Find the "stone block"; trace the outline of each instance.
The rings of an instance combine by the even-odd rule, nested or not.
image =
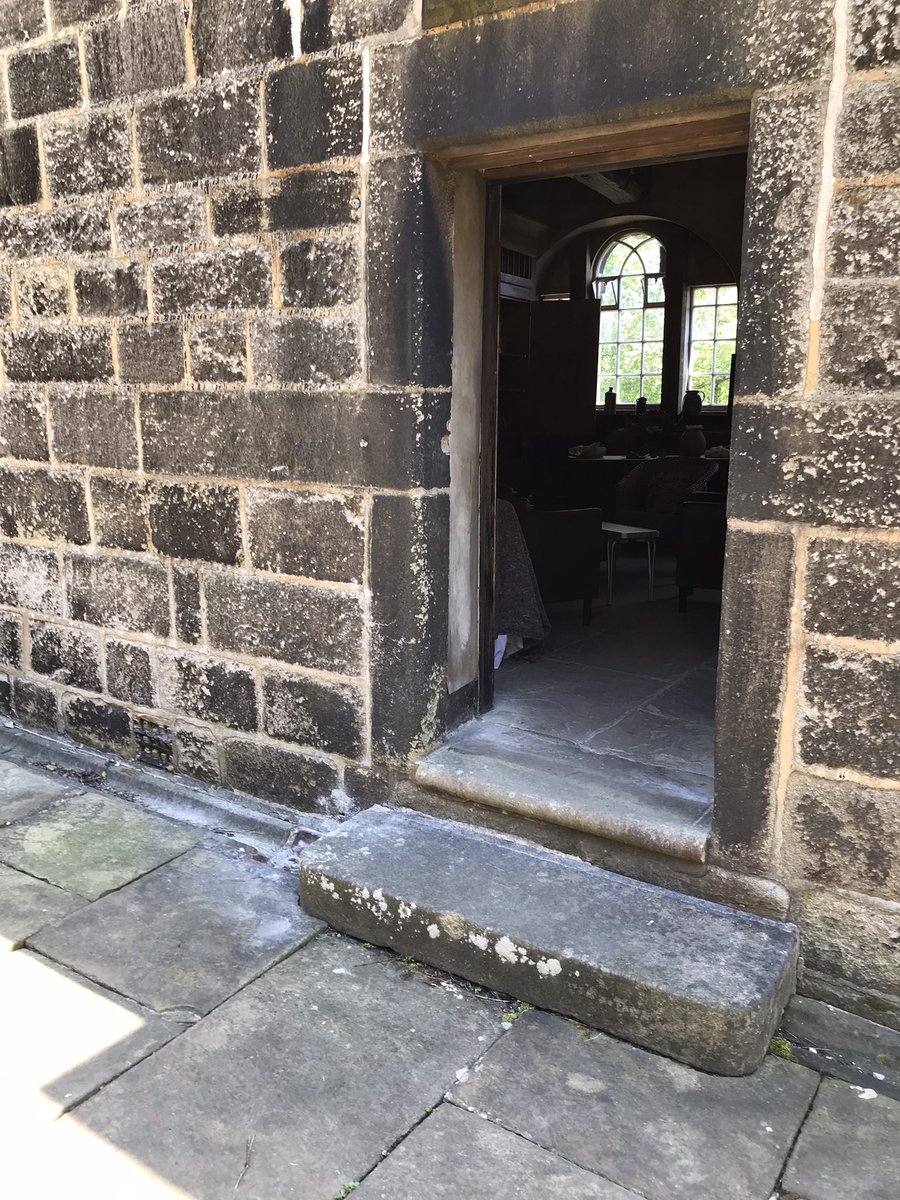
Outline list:
[[[17,667],[21,664],[22,641],[22,622],[20,617],[14,613],[2,612],[0,616],[0,663],[7,667]]]
[[[251,63],[267,63],[273,60],[292,58],[291,19],[288,8],[279,0],[196,0],[192,12],[192,38],[198,73],[203,76],[213,75],[219,72],[244,69]]]
[[[791,1156],[784,1176],[784,1185],[790,1195],[818,1198],[853,1196],[860,1200],[889,1200],[900,1193],[900,1164],[895,1149],[900,1141],[900,1104],[885,1096],[875,1095],[873,1090],[854,1086],[831,1079],[825,1079]]]
[[[221,660],[189,654],[160,651],[158,657],[161,702],[164,707],[204,721],[225,725],[233,729],[252,731],[258,728],[255,672],[247,667]]]
[[[810,646],[807,651],[803,675],[804,699],[800,736],[800,751],[803,761],[811,764],[818,763],[835,768],[850,767],[870,775],[896,778],[900,772],[900,710],[895,702],[900,690],[900,654],[876,655],[842,653]]]
[[[223,776],[225,784],[237,791],[310,812],[328,810],[328,798],[338,785],[338,775],[334,764],[328,759],[297,753],[269,745],[228,737],[223,744]]]
[[[397,30],[411,13],[411,0],[310,0],[304,7],[301,31],[301,46],[303,53],[325,50],[337,45],[357,41],[364,38]]]
[[[231,81],[217,87],[165,98],[146,104],[137,115],[137,130],[141,176],[145,184],[175,183],[193,179],[256,172],[259,168],[260,153],[258,123],[259,117],[256,81]]]
[[[794,547],[791,535],[732,530],[728,537],[719,665],[714,822],[713,835],[720,853],[753,863],[766,860],[776,777],[776,762],[781,721],[781,694],[789,646],[790,612],[793,594]]]
[[[35,388],[11,386],[0,391],[0,456],[31,460],[47,461],[49,457],[45,416],[45,408],[42,390]]]
[[[117,331],[117,351],[119,376],[123,383],[137,383],[176,384],[183,380],[185,372],[185,362],[183,332],[180,323],[164,322],[157,324],[120,324]]]
[[[74,254],[107,253],[111,247],[111,236],[108,210],[104,208],[79,207],[75,208],[58,208],[51,212],[0,213],[0,252],[5,257],[30,260],[37,257],[49,257],[65,259]]]
[[[145,315],[147,308],[146,268],[143,263],[132,263],[125,266],[107,265],[75,268],[74,285],[78,314],[84,316],[105,316],[112,317]]]
[[[860,71],[893,65],[900,61],[900,5],[897,0],[851,0],[850,54],[853,65]]]
[[[269,75],[266,80],[265,97],[269,166],[274,170],[360,155],[362,147],[362,103],[363,93],[361,60],[357,54],[292,64]]]
[[[0,711],[8,715],[12,713],[12,681],[8,675],[4,673],[0,677]]]
[[[205,576],[208,636],[211,645],[217,649],[276,659],[300,666],[316,668],[352,676],[360,673],[363,626],[361,601],[357,595],[328,588],[296,585],[263,578],[254,578],[219,572]]]
[[[176,565],[173,569],[173,579],[175,610],[175,632],[180,641],[195,644],[201,640],[202,628],[200,583],[198,573],[194,570]]]
[[[449,272],[450,254],[446,199],[439,170],[419,157],[378,161],[370,167],[366,218],[367,234],[366,255],[367,321],[369,376],[375,383],[449,386],[452,345],[452,287]]]
[[[253,490],[247,493],[250,554],[254,566],[276,573],[343,582],[362,582],[365,550],[365,525],[360,498],[314,493]]]
[[[51,5],[55,28],[61,28],[90,21],[102,16],[115,16],[121,7],[117,0],[51,0]]]
[[[900,317],[896,309],[893,286],[833,285],[826,292],[822,321],[822,373],[825,380],[841,389],[864,389],[869,392],[900,387]]]
[[[176,726],[174,733],[175,757],[175,765],[178,772],[192,777],[213,785],[218,785],[221,781],[221,771],[219,761],[218,743],[209,731],[201,727],[181,723]]]
[[[52,197],[77,196],[106,191],[124,190],[133,186],[134,174],[130,123],[124,115],[106,113],[76,118],[46,126],[43,132],[48,185]]]
[[[280,256],[280,275],[282,303],[287,307],[315,308],[354,303],[358,296],[360,287],[358,254],[355,240],[320,238],[315,240],[296,241],[285,247]]]
[[[440,445],[449,417],[448,395],[363,393],[296,396],[258,390],[226,393],[146,393],[141,400],[141,419],[145,469],[152,471],[235,478],[397,488],[446,486],[449,480],[449,458]]]
[[[0,543],[0,603],[14,607],[20,607],[51,615],[59,615],[62,611],[62,589],[58,558],[55,552],[41,548],[4,543]]]
[[[47,676],[55,682],[97,692],[101,691],[100,644],[96,635],[74,628],[33,621],[30,626],[31,649],[30,658],[32,670],[41,675]]]
[[[67,316],[69,309],[69,284],[66,271],[60,267],[36,268],[16,272],[14,278],[16,302],[20,321],[26,322],[36,319],[53,319]]]
[[[363,696],[358,689],[305,676],[271,672],[264,675],[263,692],[265,719],[265,731],[269,736],[341,755],[351,759],[359,759],[364,751]]]
[[[152,281],[156,312],[174,314],[185,312],[213,312],[224,309],[261,308],[270,307],[272,300],[271,265],[268,251],[258,247],[235,249],[224,249],[156,260],[152,263]]]
[[[755,520],[777,520],[862,528],[896,528],[900,515],[900,499],[896,486],[896,463],[900,457],[900,428],[892,405],[863,398],[854,401],[809,399],[801,403],[737,403],[734,408],[734,427],[729,485],[729,510],[732,516]]]
[[[17,128],[4,131],[0,136],[0,204],[27,205],[37,203],[41,198],[40,166],[37,136],[34,126],[22,126]]]
[[[736,390],[743,395],[775,395],[801,386],[806,372],[812,244],[820,175],[819,157],[825,106],[825,95],[813,92],[805,95],[758,97],[753,109],[745,219],[745,243],[742,266],[743,284],[739,336],[741,346]]]
[[[900,893],[900,799],[896,792],[794,773],[790,779],[786,798],[783,861],[791,877],[837,888],[852,889],[893,901]]]
[[[49,400],[54,449],[57,459],[63,462],[110,468],[137,468],[137,455],[134,404],[133,397],[123,391],[105,392],[90,389],[54,388]]]
[[[850,83],[846,89],[838,126],[835,170],[839,177],[864,179],[872,176],[889,175],[895,172],[900,150],[900,81],[888,79]]]
[[[141,644],[107,638],[105,649],[106,675],[106,691],[112,696],[127,703],[151,708],[154,703],[153,673],[149,649]]]
[[[446,494],[420,497],[376,495],[373,500],[370,529],[369,585],[372,593],[371,610],[372,630],[370,647],[373,751],[377,759],[403,759],[434,742],[441,732],[434,724],[435,707],[446,691],[449,546],[449,498]]]
[[[83,476],[44,469],[16,469],[0,468],[0,529],[6,537],[37,538],[83,545],[90,541]]]
[[[76,740],[106,750],[129,753],[131,746],[131,716],[127,709],[101,700],[70,694],[63,697],[63,716],[66,732]]]
[[[11,318],[12,290],[12,278],[10,270],[0,270],[0,321],[8,322]]]
[[[360,336],[357,322],[354,318],[271,315],[257,319],[250,334],[255,375],[267,381],[292,382],[313,385],[348,382],[359,376],[361,364]]]
[[[266,198],[267,226],[272,232],[306,231],[354,224],[359,220],[360,203],[358,174],[353,170],[323,170],[301,172],[272,181]]]
[[[804,616],[806,628],[815,632],[834,636],[900,642],[900,546],[892,542],[875,542],[814,537],[809,545]]]
[[[900,928],[900,905],[877,900],[867,902],[864,896],[815,889],[805,892],[797,905],[795,919],[801,930],[805,969],[853,984],[864,992],[872,990],[895,997],[900,987],[900,958],[897,947]]]
[[[160,563],[121,557],[74,555],[66,559],[66,586],[71,617],[78,621],[130,631],[150,633],[160,637],[168,637],[170,630],[169,593],[166,571]]]
[[[213,195],[211,201],[212,223],[213,232],[216,237],[251,235],[261,232],[263,228],[263,200],[258,187],[249,187],[241,186],[229,188],[225,191]]]
[[[241,536],[237,489],[232,487],[212,487],[189,484],[154,484],[150,491],[149,518],[154,547],[162,554],[176,558],[194,559],[231,564],[238,562],[241,554]]]
[[[65,39],[36,48],[30,48],[10,56],[7,65],[7,76],[12,117],[21,119],[50,113],[75,107],[81,103],[81,85],[77,43],[74,39]]]
[[[87,382],[111,380],[113,374],[110,329],[95,326],[33,328],[7,332],[3,348],[3,357],[8,379],[20,382],[51,382],[58,381]]]
[[[5,5],[0,13],[0,47],[4,48],[21,42],[38,38],[44,34],[46,26],[45,6],[42,0],[23,0],[15,5]]]
[[[30,680],[15,678],[13,682],[12,712],[25,724],[58,731],[61,727],[59,696],[55,688]]]
[[[126,202],[114,207],[114,218],[119,246],[124,252],[140,251],[204,242],[207,236],[205,203],[203,193],[199,190],[165,193],[148,200]]]
[[[852,1012],[844,1011],[831,1004],[796,994],[787,1007],[780,1032],[789,1042],[793,1056],[804,1065],[845,1081],[867,1087],[873,1084],[879,1093],[900,1100],[900,1032],[885,1025],[868,1020]]]
[[[131,8],[125,18],[93,25],[86,30],[84,40],[88,88],[92,104],[107,104],[149,91],[179,87],[186,79],[184,10],[181,3],[166,3],[155,6]]]
[[[94,518],[95,538],[100,545],[124,550],[143,551],[149,549],[149,536],[146,505],[146,485],[143,481],[112,476],[94,475],[89,482]]]
[[[191,324],[188,334],[192,378],[202,382],[244,382],[247,375],[247,329],[243,320]]]
[[[830,227],[830,269],[833,274],[852,277],[863,276],[896,276],[900,271],[900,188],[885,187],[849,186],[837,190],[832,208]]]

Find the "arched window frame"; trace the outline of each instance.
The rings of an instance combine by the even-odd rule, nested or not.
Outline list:
[[[659,239],[646,230],[634,228],[619,231],[600,248],[592,263],[591,284],[594,297],[601,301],[601,331],[599,352],[597,405],[602,405],[606,388],[613,379],[620,405],[632,406],[639,395],[646,395],[653,405],[661,402],[665,299],[665,247]],[[639,337],[633,327],[626,331],[626,324],[632,326],[637,312],[641,312]],[[633,302],[638,298],[634,287],[628,284],[640,278],[640,305]],[[622,394],[621,380],[627,380],[627,395]],[[615,370],[610,369],[612,350],[615,354]],[[648,321],[648,312],[655,315]]]

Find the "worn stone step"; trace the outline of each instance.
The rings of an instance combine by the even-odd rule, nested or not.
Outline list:
[[[472,721],[418,763],[415,778],[421,786],[545,823],[564,826],[588,834],[671,857],[698,863],[705,861],[712,815],[712,781],[702,775],[676,769],[650,766],[612,755],[598,753],[558,739],[488,721]]]
[[[796,928],[603,871],[579,860],[487,831],[406,811],[374,807],[351,819],[306,850],[301,859],[300,896],[304,909],[342,931],[381,945],[709,1071],[729,1075],[750,1074],[760,1063],[794,985],[798,940]]]

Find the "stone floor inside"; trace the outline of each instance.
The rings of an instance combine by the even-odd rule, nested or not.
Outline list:
[[[575,1196],[599,1200],[753,1200],[897,1200],[900,1188],[900,1033],[796,997],[763,1068],[746,1079],[713,1077],[329,931],[297,907],[296,859],[284,851],[314,836],[298,815],[270,836],[244,845],[236,835],[254,822],[198,809],[174,781],[167,816],[140,800],[110,793],[113,768],[85,781],[34,751],[34,740],[9,728],[0,731],[0,956],[0,1004],[4,1043],[0,1089],[3,1193],[16,1200],[54,1197],[327,1200],[359,1195],[360,1200],[543,1200]]]

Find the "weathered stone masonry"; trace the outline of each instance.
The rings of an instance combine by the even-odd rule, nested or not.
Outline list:
[[[304,807],[346,808],[386,794],[378,781],[471,704],[468,691],[447,697],[448,424],[451,394],[454,178],[425,153],[430,148],[752,99],[752,128],[719,719],[713,864],[780,883],[804,934],[805,988],[845,1000],[882,1019],[900,1020],[900,727],[900,530],[896,464],[900,450],[900,327],[896,302],[900,237],[900,9],[897,0],[566,0],[518,4],[504,0],[312,0],[285,8],[272,0],[152,0],[25,0],[0,15],[4,88],[0,230],[3,386],[0,408],[0,632],[4,703],[20,718],[130,755],[138,717],[172,727],[177,770]]]

